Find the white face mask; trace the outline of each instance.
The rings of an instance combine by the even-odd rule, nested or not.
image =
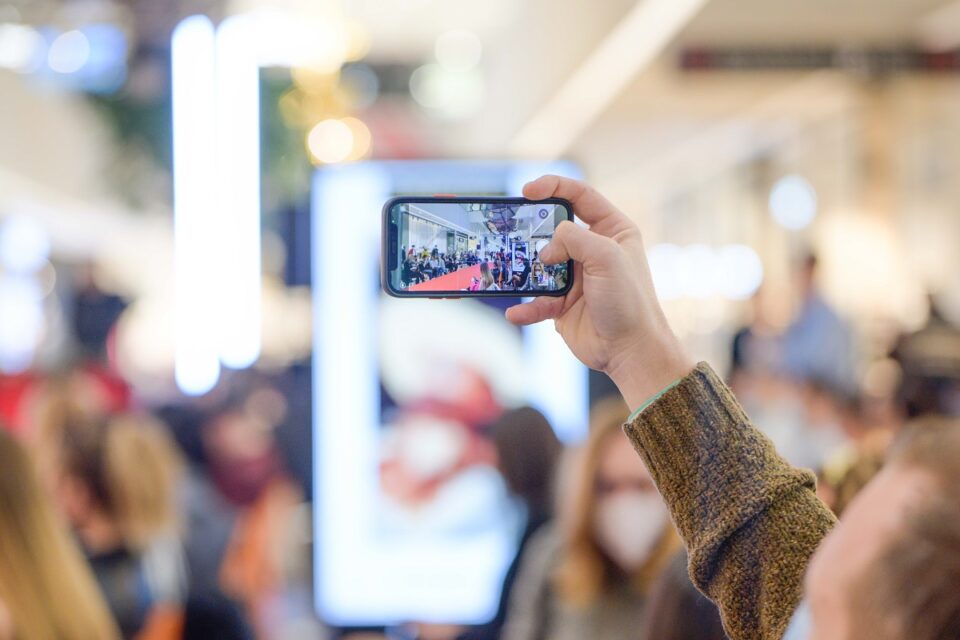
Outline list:
[[[794,613],[783,636],[782,640],[809,640],[812,626],[810,610],[807,600],[802,599]]]
[[[655,492],[631,490],[618,492],[600,499],[596,509],[594,521],[594,532],[600,547],[624,570],[632,570],[640,567],[647,558],[663,532],[668,520],[668,512],[660,496]]]

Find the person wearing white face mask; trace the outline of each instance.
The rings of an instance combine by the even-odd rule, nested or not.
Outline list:
[[[630,571],[642,566],[659,540],[663,537],[668,520],[667,511],[659,495],[651,485],[645,482],[634,486],[626,485],[622,487],[611,486],[598,489],[609,493],[598,497],[594,519],[594,534],[599,547],[619,568]]]
[[[568,460],[558,485],[558,512],[556,524],[540,532],[531,540],[516,581],[502,637],[506,640],[570,640],[588,638],[599,640],[639,640],[645,617],[645,607],[650,586],[679,547],[667,510],[649,475],[620,428],[629,411],[619,398],[600,402],[593,410],[589,441]]]

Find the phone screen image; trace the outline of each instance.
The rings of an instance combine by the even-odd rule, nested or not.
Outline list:
[[[570,264],[546,265],[540,260],[540,252],[549,242],[560,222],[572,219],[570,206],[563,201],[532,202],[519,199],[426,198],[422,199],[397,198],[387,203],[385,215],[385,250],[387,254],[385,278],[389,294],[403,296],[422,296],[561,295],[568,290],[570,282]]]

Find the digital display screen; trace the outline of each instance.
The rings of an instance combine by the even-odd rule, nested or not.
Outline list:
[[[443,202],[425,200],[400,202],[391,207],[389,227],[390,248],[395,254],[389,257],[389,278],[391,289],[396,292],[427,293],[480,293],[515,292],[519,295],[535,295],[539,293],[564,291],[569,279],[568,264],[546,265],[540,260],[540,252],[549,242],[561,221],[573,219],[565,205],[553,203],[525,203],[501,201],[471,201]]]
[[[546,414],[563,442],[576,443],[586,436],[588,403],[587,371],[569,352],[550,322],[517,329],[503,318],[503,311],[521,298],[438,300],[391,298],[379,286],[384,201],[391,197],[435,189],[497,194],[518,192],[523,182],[543,173],[561,173],[565,167],[522,167],[508,163],[410,162],[357,163],[316,172],[312,197],[312,230],[314,334],[313,378],[314,542],[314,590],[317,613],[325,622],[340,626],[386,625],[409,621],[469,624],[487,621],[495,612],[504,573],[515,551],[522,518],[501,479],[485,428],[505,410],[528,403]]]

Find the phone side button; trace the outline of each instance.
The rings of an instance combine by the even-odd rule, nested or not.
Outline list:
[[[439,194],[434,194],[433,197],[438,198],[456,198],[457,196],[456,194],[442,193],[437,193]]]

